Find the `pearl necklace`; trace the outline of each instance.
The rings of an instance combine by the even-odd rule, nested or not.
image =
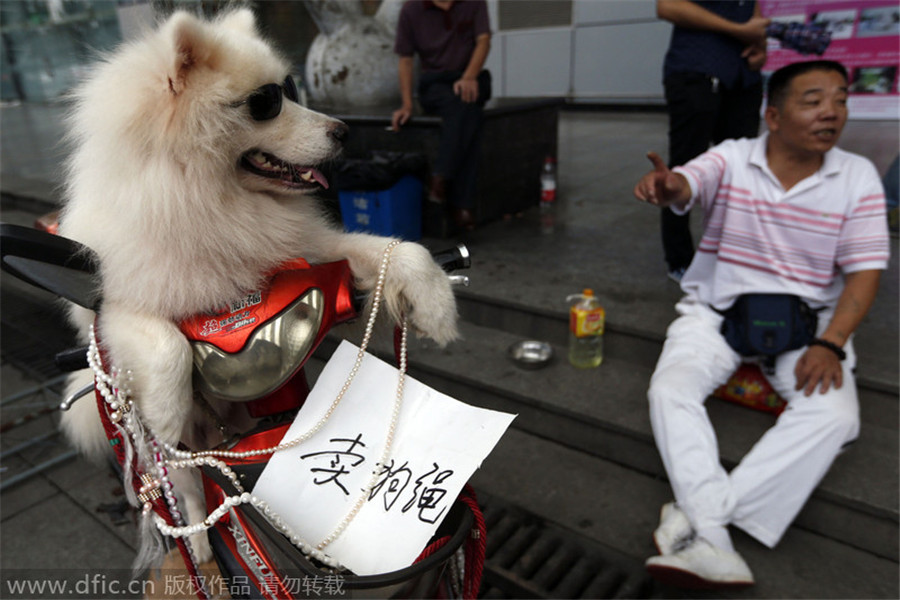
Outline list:
[[[88,362],[94,372],[96,389],[110,409],[110,419],[117,427],[121,421],[133,441],[143,438],[152,449],[157,473],[156,479],[148,474],[141,475],[143,484],[137,497],[143,502],[143,515],[147,515],[152,508],[151,501],[164,495],[176,525],[171,527],[160,515],[153,514],[155,525],[162,534],[177,538],[187,537],[211,528],[235,506],[249,504],[257,509],[271,525],[283,534],[304,554],[334,568],[343,568],[337,561],[323,552],[324,548],[336,540],[349,525],[364,505],[382,473],[381,468],[389,459],[402,402],[407,364],[408,325],[406,319],[402,319],[397,391],[383,453],[372,473],[372,477],[355,503],[333,531],[314,547],[298,535],[261,499],[245,491],[232,469],[216,457],[244,459],[272,453],[296,447],[316,434],[326,423],[345,395],[360,368],[370,341],[381,302],[391,253],[401,241],[393,239],[384,250],[376,284],[370,314],[355,362],[338,394],[321,419],[311,428],[299,437],[270,448],[238,452],[219,450],[192,452],[181,450],[166,442],[162,442],[140,422],[130,390],[130,383],[134,377],[131,371],[124,371],[125,383],[119,369],[112,365],[109,375],[103,368],[93,326],[91,326]],[[198,467],[206,464],[217,469],[231,481],[240,494],[225,497],[221,504],[199,523],[184,526],[167,469]],[[192,560],[196,563],[190,544],[186,543]]]

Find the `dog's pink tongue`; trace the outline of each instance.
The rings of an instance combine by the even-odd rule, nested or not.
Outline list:
[[[316,181],[326,189],[328,189],[329,185],[327,179],[319,171],[315,169],[311,169],[310,172]]]

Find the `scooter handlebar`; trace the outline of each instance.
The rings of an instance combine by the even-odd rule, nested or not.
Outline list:
[[[432,253],[432,256],[436,263],[444,270],[448,272],[455,270],[470,268],[471,264],[471,258],[467,247],[463,244],[458,244],[456,247]]]
[[[471,258],[467,247],[463,244],[458,244],[456,247],[438,251],[432,252],[432,258],[445,272],[449,273],[455,270],[471,268]],[[357,312],[360,312],[368,297],[369,292],[357,290],[354,294],[353,299],[354,306],[357,308]],[[457,275],[448,275],[451,285],[459,285],[468,286],[469,282],[468,277]]]

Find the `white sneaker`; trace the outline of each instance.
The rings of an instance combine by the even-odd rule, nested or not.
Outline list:
[[[660,523],[653,535],[653,539],[658,551],[662,555],[669,555],[686,546],[695,535],[693,528],[686,515],[673,501],[662,506],[660,513]]]
[[[650,557],[645,563],[648,573],[656,579],[665,584],[683,588],[696,589],[715,589],[753,586],[754,578],[747,564],[738,553],[717,548],[701,537],[695,537],[691,543],[684,548],[670,555]]]

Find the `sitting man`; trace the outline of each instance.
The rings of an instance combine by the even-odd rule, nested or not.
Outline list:
[[[425,112],[439,115],[442,120],[441,136],[429,189],[429,200],[443,204],[448,197],[453,210],[453,219],[458,227],[472,228],[475,224],[473,209],[483,116],[482,108],[491,95],[490,73],[482,69],[490,49],[490,30],[486,2],[482,0],[407,0],[400,12],[394,50],[399,56],[399,78],[402,106],[392,114],[392,127],[396,131],[410,119],[413,107],[413,56],[419,54],[421,71],[417,97]]]
[[[843,447],[856,439],[860,425],[854,376],[855,356],[851,336],[873,303],[889,254],[883,190],[875,167],[868,160],[835,147],[847,118],[848,79],[844,66],[828,60],[791,64],[773,73],[768,85],[768,104],[764,116],[769,132],[757,138],[726,141],[672,172],[655,152],[648,155],[655,168],[634,186],[637,199],[684,212],[699,203],[705,212],[705,229],[698,251],[681,284],[686,295],[676,307],[679,316],[671,325],[648,392],[653,433],[677,502],[664,505],[654,538],[660,554],[646,561],[650,574],[673,585],[710,587],[752,585],[753,577],[748,565],[733,548],[727,525],[737,526],[770,548],[775,546]],[[745,294],[783,294],[797,297],[818,312],[818,325],[801,347],[791,346],[775,358],[769,381],[789,405],[774,424],[729,474],[720,464],[715,434],[704,406],[705,399],[732,374],[743,358],[721,334],[725,311]]]

